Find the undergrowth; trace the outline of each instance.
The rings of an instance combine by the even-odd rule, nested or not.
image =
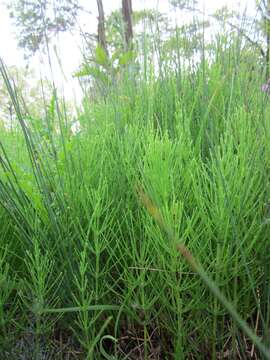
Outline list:
[[[167,68],[159,76],[150,70],[148,78],[123,73],[122,78],[107,95],[94,102],[86,100],[78,115],[82,131],[72,136],[55,92],[46,121],[24,115],[3,64],[1,69],[17,112],[19,126],[11,131],[2,128],[0,191],[1,212],[0,245],[0,323],[1,359],[208,359],[239,358],[244,359],[270,357],[264,347],[254,347],[254,341],[269,346],[270,295],[269,290],[269,220],[270,212],[269,174],[270,145],[269,100],[260,90],[262,79],[259,70],[247,78],[248,65],[241,61],[235,62],[234,51],[231,47],[214,59],[201,61],[192,69],[182,69],[181,74]],[[245,324],[244,328],[224,303],[225,298]],[[200,268],[190,266],[189,255],[195,258]],[[245,326],[253,329],[253,339],[249,338]],[[215,292],[218,287],[221,292],[221,303]],[[147,204],[143,206],[141,196]]]

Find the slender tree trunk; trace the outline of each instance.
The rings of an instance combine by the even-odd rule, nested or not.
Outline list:
[[[132,0],[122,0],[122,12],[124,24],[124,29],[125,45],[126,49],[129,49],[131,47],[132,43],[133,36],[132,17]]]
[[[108,53],[106,41],[105,30],[105,17],[104,13],[103,4],[102,0],[97,0],[98,12],[98,43],[105,51],[107,55]]]

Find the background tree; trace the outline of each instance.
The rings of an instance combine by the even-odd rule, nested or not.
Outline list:
[[[228,39],[236,34],[240,35],[242,42],[242,48],[250,49],[251,53],[253,50],[253,56],[254,60],[260,63],[265,72],[267,78],[269,77],[270,59],[270,0],[254,0],[254,11],[250,14],[245,13],[244,15],[240,15],[238,12],[230,10],[227,6],[222,7],[212,14],[208,15],[208,18],[217,22],[220,26],[219,32],[225,34]]]
[[[262,28],[262,30],[264,34],[266,44],[266,48],[264,57],[265,57],[266,72],[266,76],[269,77],[270,69],[270,0],[262,0],[257,2],[257,6],[261,14],[262,20],[261,19],[262,25],[263,26],[258,26]]]
[[[14,66],[8,67],[8,72],[13,88],[16,89],[18,100],[23,108],[25,113],[31,113],[31,117],[42,118],[44,115],[44,106],[49,100],[51,96],[51,89],[49,83],[46,81],[37,79],[34,71],[30,69],[20,68]],[[7,89],[1,76],[0,78],[0,110],[1,108],[0,117],[1,121],[10,126],[15,126],[15,112]]]
[[[132,0],[122,0],[122,11],[124,26],[124,34],[125,48],[128,49],[131,47],[131,44],[133,36],[132,17]]]
[[[28,56],[35,54],[38,50],[45,46],[47,41],[54,37],[58,33],[63,32],[75,26],[78,13],[83,8],[78,4],[78,0],[63,0],[59,1],[41,0],[11,0],[8,4],[8,9],[17,29],[18,45],[25,50],[25,54]]]
[[[98,44],[103,48],[107,55],[108,55],[107,44],[106,44],[105,25],[105,18],[103,4],[102,0],[97,0],[98,14]]]

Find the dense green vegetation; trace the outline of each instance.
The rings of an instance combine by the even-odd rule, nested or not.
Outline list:
[[[265,77],[260,63],[236,36],[231,39],[217,38],[206,57],[204,49],[194,64],[172,62],[161,53],[157,71],[146,50],[141,72],[133,57],[105,79],[95,73],[95,100],[86,97],[78,114],[82,130],[72,135],[63,103],[55,91],[42,120],[35,115],[25,114],[3,64],[1,71],[17,114],[18,127],[1,129],[0,216],[0,333],[1,359],[182,359],[269,358],[270,294],[269,281],[270,167],[270,109],[268,95],[260,90]]]

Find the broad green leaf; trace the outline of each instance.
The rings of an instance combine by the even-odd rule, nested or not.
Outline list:
[[[109,62],[108,59],[108,57],[105,50],[102,48],[103,47],[97,46],[95,52],[95,62],[99,65],[104,66],[102,67],[107,67]]]
[[[134,52],[132,51],[128,51],[124,53],[119,57],[119,64],[124,66],[129,64],[134,58]]]
[[[75,77],[79,77],[92,76],[98,80],[103,81],[101,82],[107,83],[109,80],[108,76],[102,71],[96,67],[87,65],[84,65],[81,69],[74,74]]]

